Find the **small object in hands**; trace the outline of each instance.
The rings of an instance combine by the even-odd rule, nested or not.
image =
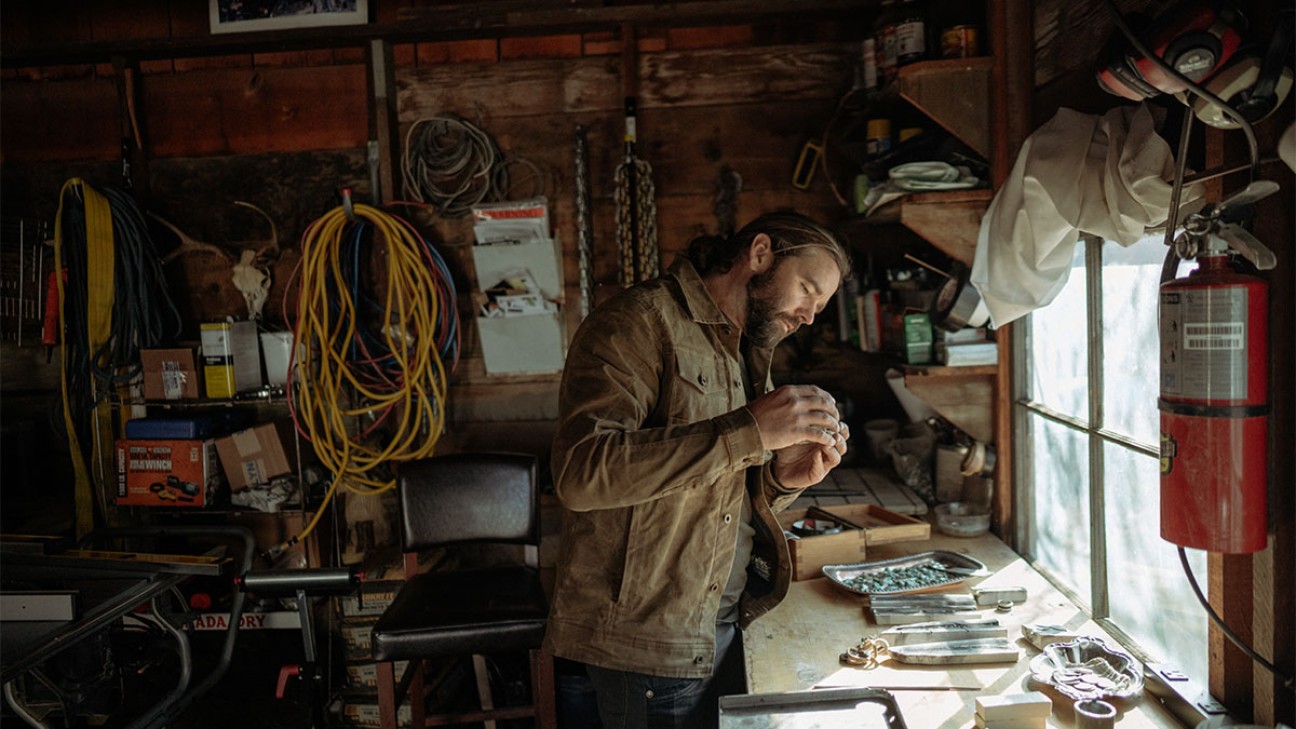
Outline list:
[[[1107,729],[1114,727],[1117,713],[1116,709],[1111,703],[1098,699],[1086,699],[1075,702],[1076,729]]]
[[[996,606],[996,611],[1002,613],[1011,612],[1014,603],[1010,600],[999,600]]]
[[[1014,604],[1026,602],[1027,596],[1026,588],[1018,586],[1007,586],[1003,587],[979,587],[971,589],[978,606],[996,606],[1002,601],[1009,601]]]

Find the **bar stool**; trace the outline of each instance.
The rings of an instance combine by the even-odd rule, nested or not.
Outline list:
[[[532,717],[540,729],[557,727],[552,656],[539,651],[549,608],[535,567],[539,536],[539,518],[536,458],[529,455],[494,453],[442,455],[402,466],[397,482],[406,582],[372,630],[372,651],[376,663],[380,717],[384,729],[396,729],[398,709],[407,694],[411,700],[412,726],[419,727]],[[530,659],[531,704],[524,707],[485,708],[466,713],[426,716],[425,708],[426,660],[471,655],[479,666],[478,687],[483,685],[481,654],[527,651]],[[525,545],[526,564],[456,572],[417,572],[418,552],[440,546],[487,542]],[[408,660],[410,665],[398,682],[393,663]],[[481,697],[484,708],[491,704],[488,694]]]

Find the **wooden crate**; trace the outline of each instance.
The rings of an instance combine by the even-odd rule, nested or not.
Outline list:
[[[923,521],[870,504],[847,504],[821,507],[825,511],[864,526],[861,530],[848,529],[836,534],[788,539],[793,569],[793,579],[799,581],[823,576],[822,567],[831,564],[846,564],[866,561],[867,545],[913,540],[924,540],[930,537],[931,525]],[[780,513],[778,517],[785,530],[791,531],[793,522],[807,517],[806,509],[791,509]]]

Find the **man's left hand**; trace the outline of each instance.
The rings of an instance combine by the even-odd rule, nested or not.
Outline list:
[[[832,447],[815,442],[803,443],[785,447],[774,452],[774,460],[771,465],[774,475],[782,486],[789,489],[797,489],[806,488],[820,483],[832,469],[839,465],[846,450],[849,437],[849,427],[842,421],[839,431],[834,435]]]

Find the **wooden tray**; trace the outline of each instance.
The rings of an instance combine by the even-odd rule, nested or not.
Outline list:
[[[825,511],[866,527],[861,530],[845,529],[839,533],[789,539],[789,547],[793,568],[793,579],[800,581],[824,576],[823,569],[826,565],[863,561],[866,557],[867,545],[903,541],[930,539],[931,524],[872,504],[847,504],[821,507]],[[779,514],[778,518],[784,529],[790,533],[794,522],[806,518],[807,509],[790,509]]]

